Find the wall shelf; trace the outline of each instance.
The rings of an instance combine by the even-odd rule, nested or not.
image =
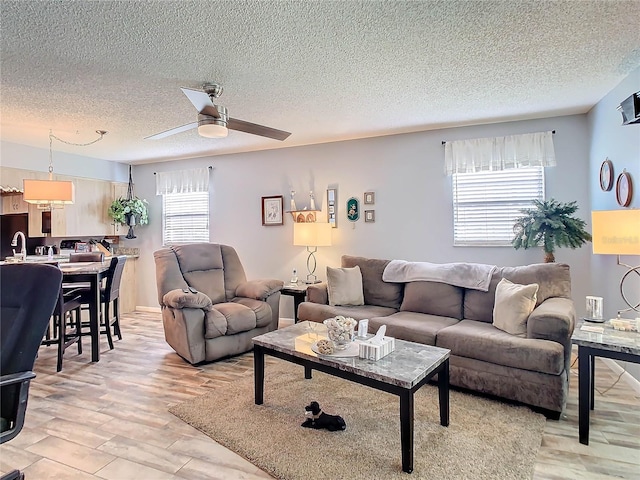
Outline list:
[[[290,213],[295,223],[311,223],[316,222],[317,215],[316,215],[319,210],[289,210],[284,213]]]

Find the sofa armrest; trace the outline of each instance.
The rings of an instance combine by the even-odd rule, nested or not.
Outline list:
[[[327,282],[315,284],[310,284],[307,289],[307,301],[309,302],[323,304],[328,305],[328,295]]]
[[[536,307],[530,315],[527,324],[527,338],[550,340],[562,344],[565,350],[565,365],[568,372],[570,366],[571,344],[571,338],[575,326],[576,316],[574,304],[571,299],[558,297],[553,297],[546,300]]]
[[[267,298],[275,293],[280,291],[284,285],[284,281],[273,279],[264,279],[262,280],[254,280],[241,283],[236,289],[235,295],[239,297],[251,298],[257,300],[266,301]]]
[[[207,311],[212,310],[212,301],[206,294],[199,292],[194,293],[190,292],[187,293],[180,289],[175,289],[168,292],[163,296],[162,305],[176,309],[191,308],[201,309]]]
[[[189,362],[193,364],[199,363],[205,360],[205,319],[206,311],[200,308],[173,308],[165,305],[162,309],[162,316],[165,338],[168,344],[182,357]]]

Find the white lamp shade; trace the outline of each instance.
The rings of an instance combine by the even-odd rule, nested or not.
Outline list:
[[[296,246],[311,246],[315,247],[322,246],[331,246],[332,226],[328,223],[320,223],[313,222],[309,223],[294,223],[294,239],[293,244]]]
[[[24,201],[34,204],[73,204],[75,199],[75,187],[72,181],[43,180],[23,179],[23,188],[24,192],[23,197]]]
[[[592,211],[592,245],[594,254],[631,255],[640,255],[640,209],[627,209],[623,210],[603,211]]]
[[[213,123],[201,123],[198,127],[198,131],[199,135],[204,137],[211,138],[223,138],[228,135],[228,131],[227,127]]]

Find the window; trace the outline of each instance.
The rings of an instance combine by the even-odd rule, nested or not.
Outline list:
[[[544,200],[544,167],[530,167],[495,171],[489,171],[470,173],[453,173],[453,206],[454,228],[454,246],[510,246],[514,235],[513,230],[515,219],[521,215],[520,210],[531,207],[534,199]]]
[[[178,193],[163,194],[163,245],[182,243],[209,242],[209,191],[202,192]]]

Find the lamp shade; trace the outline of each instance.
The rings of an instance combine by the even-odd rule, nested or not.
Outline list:
[[[630,209],[626,210],[600,211],[592,211],[592,245],[594,254],[631,255],[640,255],[640,209]]]
[[[213,123],[207,123],[205,124],[200,124],[198,127],[198,131],[199,135],[208,138],[225,138],[228,134],[228,130],[225,126]]]
[[[33,204],[56,204],[60,205],[69,204],[73,204],[75,199],[75,187],[72,181],[43,180],[23,179],[23,188],[24,192],[23,197],[24,201]]]
[[[315,247],[322,246],[331,246],[331,241],[332,229],[330,223],[320,223],[313,222],[309,223],[294,223],[294,239],[293,244],[296,246],[311,246]]]

